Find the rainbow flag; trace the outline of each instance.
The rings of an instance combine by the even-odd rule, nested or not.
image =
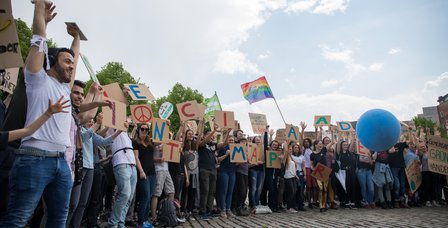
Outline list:
[[[267,81],[264,75],[254,81],[242,84],[241,86],[243,93],[244,98],[249,101],[250,104],[254,103],[267,98],[274,98],[274,97]]]

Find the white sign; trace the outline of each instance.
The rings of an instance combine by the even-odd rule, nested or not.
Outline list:
[[[169,102],[165,102],[160,106],[159,111],[159,116],[160,118],[165,120],[168,119],[173,112],[174,108],[173,104],[172,104]]]

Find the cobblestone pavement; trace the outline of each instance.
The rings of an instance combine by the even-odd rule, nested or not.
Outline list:
[[[448,227],[448,207],[434,208],[426,208],[398,209],[392,209],[388,210],[380,209],[371,210],[365,209],[349,210],[345,209],[331,210],[321,213],[316,209],[306,211],[293,214],[287,213],[278,213],[259,215],[251,215],[247,217],[238,217],[226,219],[222,218],[213,218],[208,221],[196,220],[187,222],[177,227],[271,227],[444,227]]]

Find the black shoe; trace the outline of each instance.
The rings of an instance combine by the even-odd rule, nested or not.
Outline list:
[[[382,202],[381,204],[381,208],[384,209],[389,209],[388,204],[387,206],[386,202]]]
[[[389,202],[388,200],[387,205],[389,209],[394,209],[394,207],[392,203],[393,202]]]
[[[299,211],[308,211],[303,207],[299,207],[301,208],[298,208]]]

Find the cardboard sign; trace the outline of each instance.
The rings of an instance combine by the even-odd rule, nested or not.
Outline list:
[[[304,134],[304,138],[308,138],[312,140],[312,141],[316,139],[317,137],[317,133],[314,131],[309,131],[302,133]]]
[[[286,129],[278,129],[276,132],[275,140],[276,140],[281,144],[285,142],[286,140]]]
[[[194,134],[196,134],[198,129],[198,125],[195,120],[188,120],[190,121],[186,121],[185,124],[187,129],[192,130]]]
[[[124,124],[127,120],[126,115],[126,104],[123,103],[112,99],[109,100],[112,102],[112,108],[108,107],[104,107],[102,108],[103,116],[103,124],[104,126],[112,128],[126,132],[127,130],[124,125]]]
[[[78,25],[74,22],[66,22],[64,23],[68,26],[73,26],[74,28],[75,29],[76,29],[80,36],[80,40],[87,41],[87,38],[86,37],[80,29]]]
[[[314,118],[314,126],[330,126],[331,122],[331,117],[330,115],[326,115],[320,116],[316,115]]]
[[[132,120],[136,123],[150,123],[153,117],[152,109],[151,105],[147,104],[143,104],[145,105],[131,105],[130,108],[131,112],[131,116]]]
[[[238,120],[234,120],[234,128],[232,129],[239,130],[240,128],[240,126]]]
[[[332,169],[320,163],[318,163],[318,164],[312,172],[311,175],[312,176],[317,179],[324,182],[328,181],[330,175],[332,171]]]
[[[95,72],[94,72],[93,68],[90,63],[86,56],[84,54],[80,53],[79,54],[90,76],[91,80],[95,82],[99,85],[101,85],[97,77]]]
[[[102,86],[104,90],[104,97],[106,97],[123,103],[127,104],[128,102],[123,92],[118,83],[113,83],[106,85]]]
[[[163,144],[162,157],[164,160],[164,161],[176,163],[180,163],[180,153],[182,145],[182,143],[178,141],[170,140],[167,142],[169,143]]]
[[[230,162],[235,163],[240,163],[247,162],[247,148],[245,144],[229,144],[230,156]]]
[[[413,194],[419,188],[422,182],[422,176],[420,168],[420,163],[416,160],[412,160],[414,161],[405,168],[407,178],[410,188]]]
[[[208,123],[209,121],[210,128],[212,131],[215,130],[214,127],[214,121],[215,117],[213,116],[209,116],[208,119]]]
[[[0,89],[10,94],[14,94],[13,93],[17,84],[18,75],[19,71],[19,68],[9,68],[4,71],[0,71],[0,78],[3,78],[2,83],[0,86]]]
[[[448,175],[448,139],[440,138],[442,137],[429,136],[427,144],[428,144],[428,161],[429,171],[445,175]]]
[[[173,112],[174,108],[173,104],[172,104],[169,102],[165,102],[160,106],[159,111],[159,116],[160,118],[165,120],[168,119]]]
[[[279,156],[281,152],[277,151],[268,150],[267,152],[266,150],[266,168],[271,168],[280,169],[281,167],[281,161]]]
[[[235,121],[234,116],[234,112],[226,111],[216,111],[215,114],[215,118],[214,122],[221,128],[229,129],[233,129],[235,127],[234,125]]]
[[[155,98],[148,88],[148,86],[141,84],[124,84],[125,87],[129,89],[128,93],[131,97],[134,100],[138,101],[145,100],[154,101],[155,99]]]
[[[266,115],[264,114],[253,113],[249,113],[249,116],[252,127],[253,132],[256,134],[264,134],[264,133],[266,130],[267,122]]]
[[[196,101],[197,100],[191,100],[193,101],[189,101],[178,104],[176,104],[177,110],[181,121],[185,121],[198,118],[202,116],[203,116],[203,114],[201,115],[201,108],[199,105]]]
[[[355,130],[349,121],[339,121],[341,122],[336,122],[336,124],[338,128],[339,131],[346,132],[346,131],[351,132],[355,131]]]
[[[357,140],[356,143],[357,144],[355,149],[359,156],[359,162],[370,163],[371,159],[371,154],[370,150],[365,147],[361,144],[359,140]]]
[[[263,156],[262,158],[263,152],[263,145],[258,145],[254,143],[248,143],[248,159],[250,164],[258,165],[259,160],[260,161],[263,161]]]
[[[24,66],[19,43],[19,41],[14,18],[12,14],[11,0],[2,0],[0,3],[0,69],[6,69],[20,67]]]
[[[166,120],[165,120],[158,118],[153,118],[152,123],[152,136],[153,142],[158,143],[164,143],[168,142],[169,138],[169,127]]]
[[[288,124],[286,124],[286,129],[285,134],[286,132],[286,138],[290,140],[297,141],[300,139],[300,129],[296,126]]]
[[[202,120],[205,114],[206,106],[202,104],[197,103],[199,104],[197,104],[198,116],[194,119],[201,120]]]

